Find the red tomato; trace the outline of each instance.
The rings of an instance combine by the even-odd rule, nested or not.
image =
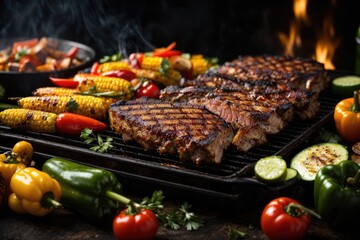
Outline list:
[[[160,92],[159,88],[156,84],[147,82],[145,82],[136,92],[136,98],[144,97],[153,98],[159,98],[160,94]]]
[[[133,72],[129,70],[115,70],[111,71],[102,73],[103,76],[114,77],[116,77],[124,79],[130,81],[135,78],[136,78],[136,74]]]
[[[140,210],[140,213],[133,215],[128,215],[125,209],[116,216],[113,221],[113,232],[116,239],[128,240],[131,239],[139,239],[146,240],[155,238],[158,228],[158,221],[156,215],[152,211],[144,209]]]
[[[94,131],[101,131],[106,129],[107,125],[106,124],[92,118],[77,114],[69,113],[63,113],[59,114],[56,120],[56,126],[58,131],[62,133],[73,135],[77,135],[81,134],[81,131],[86,128],[92,129]]]
[[[270,240],[285,239],[293,239],[291,240],[303,239],[306,234],[310,224],[311,220],[310,216],[308,212],[300,208],[301,206],[300,203],[293,199],[286,197],[281,197],[273,200],[266,205],[262,213],[261,218],[261,227],[264,233]],[[293,206],[291,207],[288,205],[292,203],[300,205],[300,207]]]

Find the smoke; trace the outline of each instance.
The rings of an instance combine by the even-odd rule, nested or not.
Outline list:
[[[0,23],[0,39],[19,38],[49,37],[65,39],[80,42],[93,47],[99,56],[112,54],[119,51],[126,55],[132,51],[139,50],[150,49],[154,47],[143,36],[139,23],[137,11],[133,4],[128,4],[126,8],[121,9],[116,5],[120,2],[108,0],[99,1],[91,0],[80,1],[66,0],[55,0],[53,1],[41,0],[28,1],[24,0],[17,1],[9,0],[4,0],[1,4],[0,12],[1,16]]]

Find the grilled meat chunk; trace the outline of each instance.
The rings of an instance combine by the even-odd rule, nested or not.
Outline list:
[[[233,80],[237,82],[244,81],[274,81],[278,83],[283,84],[292,89],[304,89],[311,90],[315,92],[321,92],[326,86],[329,79],[324,68],[323,64],[319,63],[314,60],[296,57],[268,55],[263,55],[259,56],[241,56],[237,59],[226,63],[219,67],[216,72],[218,76]]]
[[[147,150],[154,150],[162,154],[178,155],[182,161],[191,161],[197,164],[204,162],[220,163],[223,155],[223,151],[230,145],[234,135],[232,127],[219,117],[211,113],[207,110],[194,105],[179,103],[172,104],[158,100],[152,100],[143,98],[126,102],[120,101],[110,106],[109,113],[111,127],[117,134],[122,135],[124,141],[134,140],[141,145]]]
[[[295,114],[303,120],[313,118],[319,110],[320,104],[318,100],[318,94],[312,91],[291,89],[285,85],[272,81],[241,81],[237,82],[229,79],[217,76],[215,72],[207,72],[207,73],[199,76],[194,80],[183,80],[182,82],[183,86],[204,86],[231,90],[240,92],[247,95],[254,100],[261,98],[271,99],[275,101],[283,100],[287,100],[294,106]]]
[[[264,132],[258,124],[255,124],[240,128],[239,128],[232,141],[233,146],[235,146],[238,151],[245,152],[249,151],[249,150],[255,146],[259,145],[264,144],[267,142],[266,134]]]

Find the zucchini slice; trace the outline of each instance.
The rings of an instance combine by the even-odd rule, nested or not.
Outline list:
[[[340,144],[334,143],[321,143],[309,147],[301,151],[292,158],[290,165],[290,167],[297,170],[303,180],[309,181],[313,181],[318,170],[325,165],[336,164],[349,158],[349,153],[346,147]]]

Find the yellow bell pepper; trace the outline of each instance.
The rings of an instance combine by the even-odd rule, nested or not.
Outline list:
[[[25,214],[27,213],[25,209],[23,208],[21,200],[14,194],[16,193],[11,193],[8,198],[8,205],[13,212],[20,214]]]
[[[5,181],[5,199],[11,194],[10,183],[10,181],[14,173],[21,169],[26,168],[25,164],[22,163],[17,160],[17,154],[13,152],[10,151],[0,155],[0,172],[2,175]]]
[[[341,101],[335,106],[334,113],[334,119],[336,127],[338,133],[345,141],[350,142],[355,142],[360,140],[360,113],[359,92],[355,90],[353,98],[348,98]]]
[[[21,203],[22,204],[21,205],[26,212],[32,215],[39,216],[44,216],[52,211],[56,208],[61,207],[61,204],[58,202],[62,194],[62,190],[59,182],[51,177],[46,173],[36,169],[32,167],[27,167],[16,172],[11,179],[10,184],[11,189]],[[11,204],[21,204],[15,201],[9,203]],[[10,206],[11,208],[15,206]]]

